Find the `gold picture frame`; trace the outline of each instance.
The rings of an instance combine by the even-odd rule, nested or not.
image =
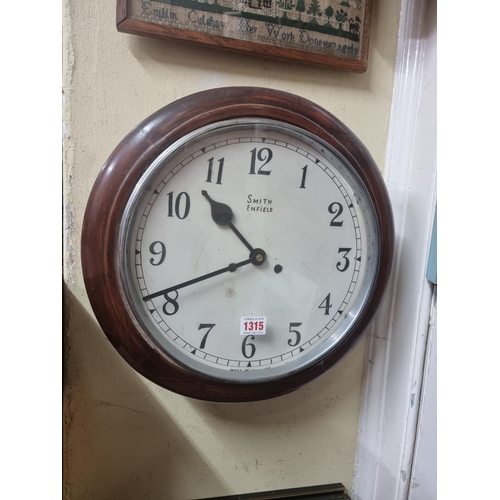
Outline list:
[[[276,59],[280,59],[362,73],[366,71],[370,33],[372,0],[117,0],[117,11],[116,24],[119,32],[239,51]]]

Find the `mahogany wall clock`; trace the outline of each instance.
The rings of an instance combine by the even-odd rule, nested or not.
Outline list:
[[[97,320],[115,348],[135,370],[158,385],[185,396],[212,401],[239,402],[264,399],[286,394],[319,377],[345,356],[360,339],[381,302],[391,270],[394,236],[391,206],[383,180],[368,151],[347,127],[323,108],[298,96],[274,90],[248,87],[233,87],[202,91],[169,104],[143,121],[122,140],[104,165],[91,192],[84,219],[82,241],[82,263],[86,289]]]

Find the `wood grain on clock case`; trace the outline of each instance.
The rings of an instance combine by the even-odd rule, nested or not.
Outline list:
[[[346,355],[360,339],[375,314],[384,294],[392,266],[394,240],[393,217],[387,191],[380,173],[367,149],[350,130],[329,112],[312,102],[298,96],[276,90],[251,87],[230,87],[204,91],[188,96],[162,108],[143,121],[124,138],[112,153],[99,174],[89,198],[84,218],[82,234],[82,268],[87,292],[96,317],[113,346],[132,367],[148,379],[165,388],[180,394],[199,399],[223,402],[239,402],[267,399],[288,393],[319,377]],[[303,128],[328,143],[340,153],[355,170],[370,194],[379,225],[380,243],[380,258],[372,291],[353,328],[333,350],[306,368],[278,379],[263,382],[239,383],[223,381],[202,375],[186,368],[168,356],[146,335],[124,300],[117,263],[118,247],[118,231],[126,204],[136,184],[154,159],[172,143],[198,128],[219,121],[241,117],[275,119]]]

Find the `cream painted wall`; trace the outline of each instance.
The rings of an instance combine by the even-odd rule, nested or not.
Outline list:
[[[116,32],[114,2],[68,0],[64,5],[63,70],[65,244],[66,354],[64,401],[64,487],[66,500],[190,499],[342,481],[349,490],[352,486],[361,393],[364,342],[327,375],[295,393],[268,401],[239,405],[205,403],[187,399],[163,390],[136,374],[112,348],[93,317],[82,280],[79,248],[82,219],[88,195],[101,166],[121,138],[148,115],[177,98],[208,88],[235,85],[251,85],[269,87],[292,92],[317,102],[337,116],[365,143],[378,165],[383,167],[392,94],[400,0],[375,0],[368,71],[362,75],[265,60],[260,58],[180,45]]]

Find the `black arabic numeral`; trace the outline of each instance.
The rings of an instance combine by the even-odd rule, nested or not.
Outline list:
[[[330,292],[321,303],[318,307],[318,308],[322,308],[325,309],[325,315],[329,315],[329,311],[332,306],[331,302],[330,301]]]
[[[173,290],[175,291],[165,293],[164,296],[165,300],[166,298],[166,303],[163,305],[162,309],[164,313],[165,314],[169,316],[176,314],[179,309],[179,305],[176,301],[179,295],[177,290]],[[168,297],[170,293],[174,293],[176,294],[175,298]],[[172,303],[173,308],[170,312],[167,306]]]
[[[303,173],[302,175],[302,179],[301,183],[300,188],[305,188],[305,183],[307,171],[307,165],[302,168]]]
[[[343,211],[343,206],[338,202],[334,202],[330,204],[328,208],[328,212],[332,214],[334,216],[330,223],[330,226],[340,227],[343,225],[343,221],[336,221]]]
[[[190,209],[190,199],[189,195],[185,192],[181,192],[175,199],[175,208],[174,210],[173,196],[173,192],[169,192],[167,195],[168,199],[168,210],[167,217],[173,217],[175,212],[176,217],[182,220],[188,216]],[[181,213],[181,204],[184,200],[184,206]]]
[[[155,241],[149,246],[149,250],[153,256],[154,254],[155,256],[160,255],[159,261],[156,264],[154,261],[154,257],[150,258],[150,263],[154,266],[158,266],[162,264],[164,262],[166,255],[166,248],[163,242],[159,241]],[[158,251],[157,249],[159,245],[160,249]]]
[[[255,336],[251,335],[252,336],[245,336],[245,337],[242,344],[242,353],[245,358],[249,359],[253,357],[255,355],[256,349],[255,345],[249,342],[248,343],[249,337],[251,340],[255,340]],[[248,346],[250,349],[250,354],[247,354],[247,350]]]
[[[208,329],[205,335],[204,335],[200,345],[200,349],[204,349],[206,344],[207,338],[212,329],[217,325],[213,324],[200,324],[198,330],[205,329],[209,328]]]
[[[294,330],[291,328],[295,328],[300,327],[302,323],[290,323],[289,326],[289,332],[291,333],[295,333],[296,335],[295,342],[292,341],[292,339],[288,339],[288,345],[294,347],[298,345],[301,339],[301,335],[299,331],[298,330]]]
[[[350,264],[350,262],[348,258],[347,259],[347,255],[351,250],[351,248],[339,248],[337,252],[345,254],[342,256],[343,262],[343,266],[341,267],[342,262],[337,262],[336,267],[340,272],[345,272],[348,268]]]
[[[256,174],[255,171],[256,165],[256,160],[259,160],[260,162],[264,162],[260,167],[257,174],[263,175],[270,175],[271,171],[269,170],[263,170],[264,166],[272,160],[273,154],[272,150],[268,148],[261,148],[257,153],[257,148],[254,148],[251,152],[251,165],[249,174]]]
[[[219,165],[218,166],[217,179],[216,184],[221,184],[224,162],[224,157],[218,160]],[[213,167],[214,157],[213,157],[208,160],[209,165],[208,166],[208,172],[206,182],[212,183],[212,177]]]

